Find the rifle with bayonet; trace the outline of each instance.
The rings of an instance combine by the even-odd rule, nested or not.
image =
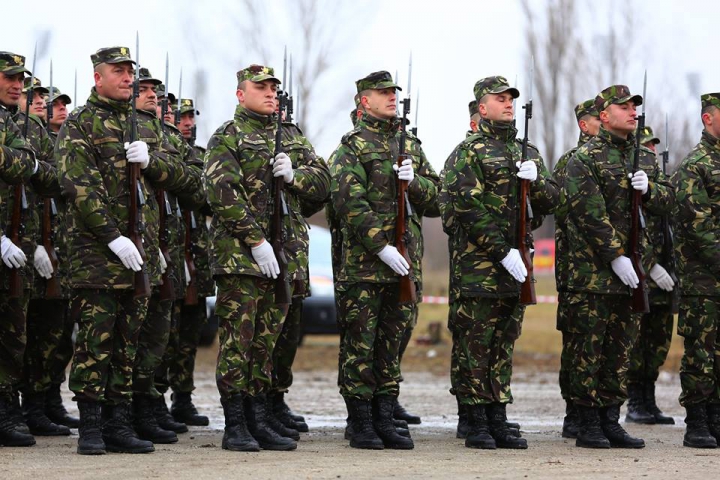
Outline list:
[[[58,268],[59,260],[56,252],[54,238],[54,221],[57,216],[57,210],[55,202],[53,198],[44,198],[43,203],[43,213],[41,231],[41,241],[43,246],[46,251],[52,266],[53,270],[51,278],[46,280],[45,298],[52,299],[62,298],[62,291],[60,281],[58,277]],[[47,104],[47,124],[49,129],[53,114],[53,105],[55,99],[53,81],[53,67],[51,60],[50,67],[50,77],[49,90],[50,94]]]
[[[676,263],[673,233],[669,214],[666,214],[661,217],[661,228],[663,236],[663,245],[661,257],[661,264],[666,270],[675,284],[673,290],[669,292],[670,298],[671,312],[675,314],[679,313],[679,288],[678,279],[676,273]],[[665,149],[661,154],[663,175],[667,176],[667,167],[669,160],[669,148],[668,119],[666,114],[665,123]]]
[[[159,233],[159,247],[160,253],[164,258],[166,265],[166,269],[161,277],[162,283],[159,290],[159,296],[160,300],[175,300],[174,285],[171,274],[172,259],[169,251],[170,233],[168,223],[168,216],[172,216],[172,211],[167,193],[164,189],[158,188],[155,193],[159,208],[159,221],[158,225]],[[162,131],[166,134],[166,128],[164,119],[168,108],[168,96],[166,94],[161,102],[161,113],[162,117],[160,120]],[[165,75],[166,89],[169,79],[169,58],[166,53],[166,77]]]
[[[535,283],[533,262],[531,250],[532,243],[531,232],[528,228],[533,217],[532,209],[530,203],[529,193],[530,187],[530,181],[526,179],[520,179],[520,192],[518,218],[517,233],[517,247],[527,271],[527,275],[521,287],[520,298],[521,305],[533,305],[537,303],[535,288]],[[528,101],[523,107],[525,111],[525,123],[524,136],[522,144],[522,153],[521,162],[528,161],[529,129],[529,123],[532,116],[532,100],[534,76],[534,58],[531,67],[531,77]]]

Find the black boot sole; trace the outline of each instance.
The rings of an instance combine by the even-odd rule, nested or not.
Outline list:
[[[238,445],[231,444],[224,439],[222,442],[222,448],[226,450],[232,451],[245,452],[260,452],[261,448],[258,443],[252,444],[254,443],[249,443]]]
[[[173,418],[178,422],[183,423],[187,426],[209,426],[209,418],[204,416],[185,416],[177,415],[173,414]]]
[[[293,442],[292,444],[267,444],[258,442],[261,449],[265,450],[274,451],[291,451],[297,449],[297,443]]]
[[[137,454],[151,453],[155,451],[154,446],[145,447],[141,448],[128,448],[126,447],[113,445],[106,442],[106,452],[120,453]]]
[[[11,447],[27,447],[34,446],[36,443],[35,439],[31,437],[32,438],[26,439],[22,439],[12,440],[8,439],[4,440],[0,440],[0,446]]]
[[[179,439],[177,436],[173,437],[156,437],[152,436],[142,435],[138,433],[138,437],[142,440],[150,441],[154,444],[172,444],[177,443]]]
[[[72,435],[68,428],[67,432],[63,430],[51,431],[41,431],[33,429],[30,429],[30,433],[34,436],[46,437],[63,436],[67,436]]]
[[[103,455],[107,453],[105,449],[89,448],[82,448],[78,447],[77,450],[77,454],[86,455]]]
[[[626,414],[625,421],[627,423],[631,423],[647,425],[652,425],[657,423],[655,418],[653,417],[652,417],[648,419],[639,419],[633,418],[627,415]]]
[[[493,450],[497,449],[497,445],[495,442],[489,443],[491,442],[486,442],[473,444],[469,444],[466,439],[465,445],[467,448],[482,449]]]
[[[611,448],[630,449],[640,449],[645,448],[645,444],[631,445],[632,444],[622,443],[610,442],[610,444]]]
[[[410,450],[414,449],[414,444],[400,444],[388,443],[384,443],[383,445],[385,449],[402,450]]]
[[[580,438],[576,438],[576,446],[581,448],[600,449],[610,449],[612,445],[608,442],[609,443],[591,443],[583,441],[582,442]]]
[[[496,439],[496,447],[500,449],[528,449],[528,445],[525,441],[525,443],[512,443],[498,442]]]
[[[358,449],[378,450],[382,450],[385,448],[384,444],[380,443],[379,444],[375,443],[363,444],[365,443],[357,443],[352,441],[352,438],[350,441],[350,447]]]

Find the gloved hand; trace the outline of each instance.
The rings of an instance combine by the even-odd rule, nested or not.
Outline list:
[[[675,285],[675,284],[671,277],[665,268],[658,264],[655,264],[652,268],[649,273],[650,276],[661,289],[668,292],[672,291]]]
[[[143,260],[138,250],[132,241],[128,237],[120,236],[108,244],[108,246],[118,257],[126,268],[131,269],[136,272],[142,270]]]
[[[124,145],[127,160],[132,163],[139,163],[142,170],[144,170],[149,165],[150,159],[148,151],[148,147],[146,143],[142,141],[137,141],[130,143],[126,142]]]
[[[291,160],[289,156],[284,153],[280,153],[273,159],[271,159],[270,164],[273,165],[273,173],[274,177],[278,177],[282,176],[286,183],[292,183],[294,177],[294,173]]]
[[[393,163],[393,168],[397,174],[398,179],[406,181],[409,183],[413,181],[415,175],[412,164],[412,159],[407,158],[402,161],[402,166],[398,167],[397,163]]]
[[[646,173],[643,170],[639,170],[633,174],[629,174],[629,177],[631,180],[632,187],[636,190],[640,190],[643,195],[647,193],[648,189],[648,178]]]
[[[523,162],[516,162],[516,166],[519,170],[517,174],[519,178],[533,182],[537,179],[537,167],[534,161],[530,160],[527,160]]]
[[[527,276],[527,270],[523,262],[518,249],[512,248],[501,262],[503,266],[518,282],[523,283]]]
[[[0,254],[4,263],[5,263],[8,268],[20,268],[25,266],[26,261],[26,257],[23,251],[13,243],[10,239],[3,235],[0,239]]]
[[[626,286],[633,288],[638,288],[639,280],[634,270],[631,259],[626,256],[622,255],[611,261],[611,267],[614,272]]]
[[[46,250],[43,245],[38,245],[34,253],[34,267],[43,278],[48,279],[52,278],[53,271],[53,267],[48,254]]]
[[[399,275],[404,276],[408,275],[409,271],[409,265],[405,258],[400,254],[396,247],[387,244],[378,254],[379,258],[390,267],[393,271]]]
[[[164,275],[167,269],[167,262],[162,252],[160,252],[160,254],[159,258],[161,270],[161,274]]]
[[[280,272],[280,268],[272,247],[264,238],[262,243],[257,246],[251,248],[251,252],[254,259],[260,268],[261,272],[269,278],[272,277],[273,279],[277,278]]]
[[[187,261],[184,261],[185,277],[185,281],[187,287],[191,282],[192,280]]]

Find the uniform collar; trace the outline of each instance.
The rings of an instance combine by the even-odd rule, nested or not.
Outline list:
[[[94,86],[91,90],[91,94],[88,100],[88,102],[98,107],[120,113],[129,114],[132,108],[130,101],[123,101],[115,100],[99,95],[95,87]]]
[[[477,132],[489,137],[506,142],[515,140],[517,134],[517,130],[511,122],[503,122],[481,119],[478,128]]]
[[[701,139],[701,143],[705,144],[709,148],[717,152],[720,152],[720,139],[719,139],[711,134],[706,130],[703,130]]]
[[[366,129],[372,132],[393,136],[399,131],[400,124],[401,120],[396,117],[388,120],[378,118],[371,115],[363,115],[357,123],[358,128]]]
[[[242,105],[238,104],[235,111],[235,120],[240,122],[249,124],[253,129],[263,129],[272,130],[276,124],[274,124],[275,116],[273,115],[262,115],[249,110]]]
[[[627,139],[625,139],[613,134],[601,126],[598,136],[603,142],[621,150],[631,149],[634,148],[635,142],[635,137],[632,133],[628,135]]]
[[[578,147],[579,147],[590,141],[594,137],[586,133],[581,131],[579,137],[578,143]]]

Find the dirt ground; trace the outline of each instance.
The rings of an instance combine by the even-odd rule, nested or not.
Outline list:
[[[196,402],[200,410],[211,417],[210,427],[194,427],[174,445],[157,445],[155,453],[144,455],[109,454],[98,457],[79,456],[75,453],[77,434],[63,438],[38,438],[38,444],[30,448],[0,448],[0,479],[55,478],[89,479],[122,478],[214,479],[229,478],[341,478],[431,477],[480,478],[688,478],[704,476],[720,467],[720,450],[694,450],[682,447],[683,411],[678,405],[679,385],[677,374],[663,372],[657,389],[661,408],[676,418],[676,426],[627,426],[629,431],[645,439],[647,446],[644,450],[618,450],[598,451],[575,448],[574,442],[560,438],[563,407],[556,381],[557,360],[554,356],[518,355],[513,387],[516,402],[508,408],[509,418],[520,422],[530,448],[525,451],[484,451],[465,448],[462,440],[455,439],[456,405],[448,391],[450,378],[433,361],[446,354],[447,346],[433,347],[411,346],[400,400],[408,409],[421,415],[424,424],[411,427],[416,449],[412,451],[363,451],[350,448],[342,437],[345,415],[344,406],[336,387],[336,372],[331,369],[337,350],[335,337],[314,337],[307,340],[298,355],[295,384],[287,398],[293,409],[305,415],[312,431],[303,435],[296,452],[233,453],[220,449],[223,421],[213,377],[215,348],[202,349],[198,358]],[[68,393],[65,402],[76,412]]]

